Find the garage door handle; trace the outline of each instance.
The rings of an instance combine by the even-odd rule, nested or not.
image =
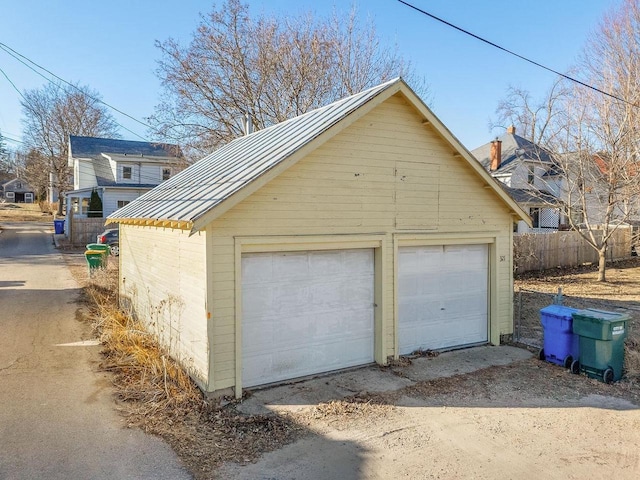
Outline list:
[[[441,311],[444,311],[446,309],[443,307],[442,306]]]

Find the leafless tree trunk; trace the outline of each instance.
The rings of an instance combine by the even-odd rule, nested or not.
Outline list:
[[[249,7],[238,0],[228,0],[203,18],[189,45],[185,47],[172,39],[156,44],[163,54],[157,71],[163,86],[163,98],[150,120],[162,137],[183,145],[192,157],[202,155],[243,134],[244,116],[248,114],[256,128],[261,129],[304,113],[398,75],[408,76],[419,93],[427,93],[424,81],[414,76],[409,64],[398,55],[396,50],[382,45],[371,22],[361,27],[355,10],[345,17],[336,12],[330,18],[318,18],[309,13],[290,17],[250,16]]]
[[[540,143],[555,154],[557,166],[563,177],[562,198],[568,222],[598,253],[598,281],[606,281],[606,256],[611,236],[625,222],[640,219],[640,45],[640,0],[625,0],[622,5],[605,16],[585,47],[577,73],[587,83],[613,96],[606,95],[583,86],[557,82],[545,100],[533,108],[527,92],[513,89],[497,110],[502,120],[509,118],[523,126],[530,140]]]
[[[76,87],[56,85],[49,83],[42,88],[24,92],[22,104],[24,119],[23,139],[31,152],[27,155],[31,163],[25,171],[26,180],[36,185],[40,182],[42,173],[53,179],[48,188],[56,189],[61,194],[70,188],[71,172],[68,166],[68,149],[69,135],[118,137],[117,125],[104,106],[100,103],[98,94],[87,87]],[[58,213],[62,213],[62,195],[60,195]]]

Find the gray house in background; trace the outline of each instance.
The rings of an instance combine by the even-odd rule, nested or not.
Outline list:
[[[560,211],[560,204],[564,179],[552,157],[548,151],[515,133],[515,127],[510,126],[504,135],[473,150],[471,152],[494,179],[499,180],[511,197],[531,216],[533,227],[529,227],[521,220],[517,226],[517,232],[522,233],[533,231],[538,232],[557,231],[563,224]]]
[[[33,203],[35,198],[35,194],[34,190],[27,182],[20,178],[15,178],[2,184],[0,190],[0,194],[5,201],[11,203]]]
[[[67,205],[66,209],[67,219],[73,214],[76,218],[86,218],[89,210],[89,202],[93,189],[97,191],[102,201],[103,209],[102,216],[106,217],[183,169],[185,164],[180,147],[172,144],[89,137],[70,136],[68,162],[73,171],[74,182],[72,191],[65,192]]]

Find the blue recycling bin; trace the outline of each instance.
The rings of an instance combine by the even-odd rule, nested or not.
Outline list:
[[[54,220],[54,228],[55,234],[63,234],[64,232],[64,226],[65,220]]]
[[[544,336],[543,349],[540,350],[539,357],[542,360],[569,368],[571,367],[573,361],[578,360],[579,356],[579,337],[573,333],[573,319],[572,314],[579,310],[560,305],[550,305],[540,310],[540,320],[543,327]]]

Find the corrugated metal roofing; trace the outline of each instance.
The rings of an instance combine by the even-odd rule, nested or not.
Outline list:
[[[175,222],[190,228],[197,219],[292,155],[334,125],[389,88],[402,83],[401,79],[397,78],[388,82],[286,121],[237,139],[224,146],[107,217],[114,221],[143,220]]]
[[[94,137],[74,136],[69,136],[70,142],[72,157],[95,158],[99,158],[102,153],[141,155],[152,156],[161,156],[178,157],[182,156],[181,151],[177,145],[163,143],[125,140]]]

